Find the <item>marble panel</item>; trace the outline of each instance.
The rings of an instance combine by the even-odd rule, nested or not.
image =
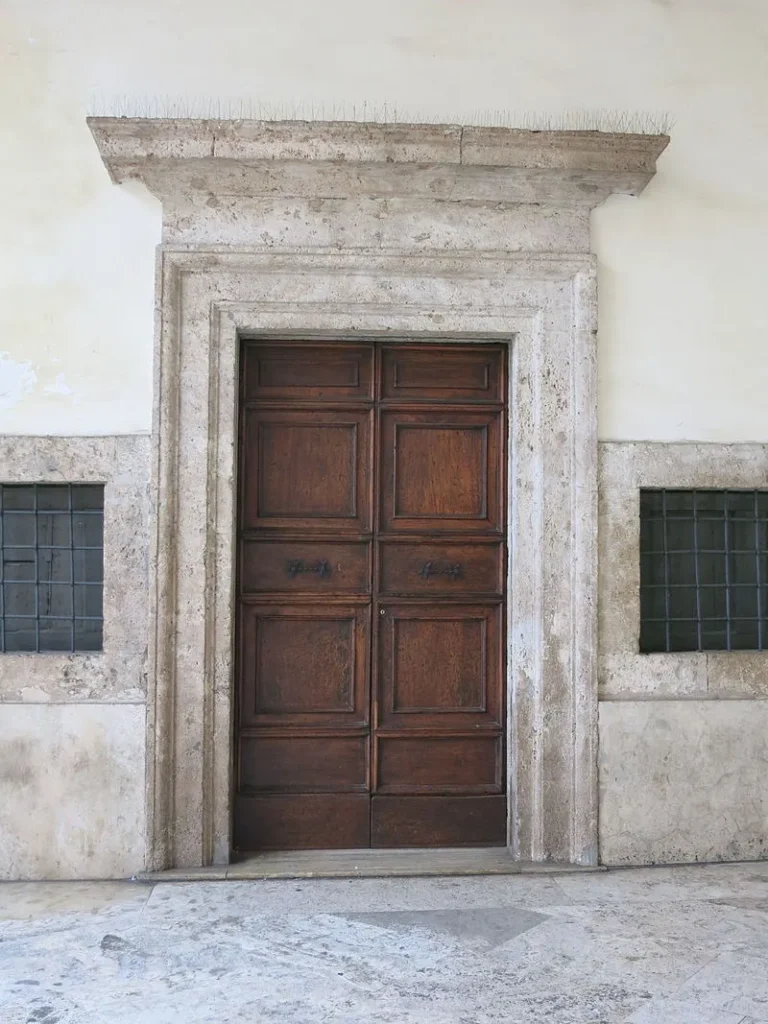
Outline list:
[[[600,706],[600,828],[601,862],[608,864],[644,864],[757,859],[768,857],[768,701],[604,701]]]
[[[0,879],[126,878],[140,870],[144,860],[144,799],[145,709],[143,705],[14,704],[4,707],[0,752]]]

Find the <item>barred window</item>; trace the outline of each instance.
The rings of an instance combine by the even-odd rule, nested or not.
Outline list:
[[[641,522],[640,565],[640,591],[641,613],[640,649],[641,653],[696,651],[768,650],[768,491],[644,489],[640,493]]]
[[[0,489],[0,653],[101,651],[103,642],[103,521],[104,485],[78,484],[1,484]]]

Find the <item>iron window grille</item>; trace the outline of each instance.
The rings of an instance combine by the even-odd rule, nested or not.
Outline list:
[[[641,610],[640,653],[747,650],[760,651],[768,649],[768,490],[706,490],[644,489],[640,491],[640,599]]]
[[[0,652],[59,652],[98,651],[103,649],[103,526],[104,486],[89,484],[1,484],[0,494]]]

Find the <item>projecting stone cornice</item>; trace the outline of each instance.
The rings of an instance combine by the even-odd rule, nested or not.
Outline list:
[[[444,125],[373,124],[350,122],[286,122],[143,119],[94,117],[87,121],[114,183],[138,179],[163,201],[182,192],[227,196],[320,198],[324,199],[409,197],[439,200],[596,206],[612,193],[639,194],[655,172],[657,158],[669,142],[668,136],[577,131],[538,131]]]

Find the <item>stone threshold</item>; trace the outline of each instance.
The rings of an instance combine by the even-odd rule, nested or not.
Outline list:
[[[538,863],[514,861],[506,849],[468,848],[464,849],[349,850],[278,852],[260,853],[228,865],[193,868],[177,868],[154,872],[144,872],[137,876],[142,881],[209,881],[320,878],[428,877],[486,875],[553,875],[606,871],[604,867],[587,867],[555,862]]]

